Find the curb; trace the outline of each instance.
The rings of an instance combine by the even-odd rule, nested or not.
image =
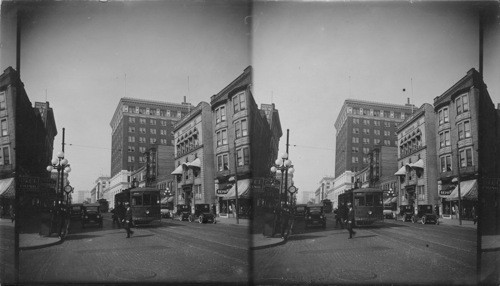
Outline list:
[[[20,251],[25,250],[30,250],[41,249],[47,247],[58,245],[63,243],[63,239],[59,239],[58,241],[50,243],[38,245],[30,246],[21,247],[20,245],[19,249]]]
[[[265,249],[277,246],[286,244],[288,240],[289,239],[284,239],[278,242],[264,245],[260,246],[252,246],[248,248],[251,250],[258,250]]]

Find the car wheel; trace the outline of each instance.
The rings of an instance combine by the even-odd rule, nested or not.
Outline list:
[[[403,215],[402,221],[403,220],[405,223],[406,221],[406,215]]]
[[[426,217],[424,216],[423,215],[421,223],[424,224],[426,223]]]
[[[203,217],[201,216],[199,216],[198,221],[201,225],[203,222]]]

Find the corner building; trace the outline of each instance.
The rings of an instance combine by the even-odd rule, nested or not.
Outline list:
[[[239,211],[242,216],[249,215],[255,208],[252,191],[254,180],[261,180],[269,177],[271,167],[277,156],[279,139],[282,135],[278,112],[273,105],[263,105],[260,110],[252,95],[252,67],[248,66],[245,71],[217,94],[211,97],[211,106],[213,114],[214,161],[215,167],[214,177],[215,189],[218,194],[218,210],[221,216],[234,216],[236,193],[236,184],[230,179],[236,175],[239,201]],[[254,195],[260,196],[260,192]]]
[[[362,169],[369,164],[370,158],[369,154],[374,147],[379,146],[386,146],[393,147],[397,146],[396,138],[396,129],[398,124],[404,121],[407,117],[411,115],[414,109],[414,105],[409,104],[403,105],[389,104],[358,100],[346,99],[335,123],[336,133],[335,185],[333,193],[335,208],[338,195],[354,186],[354,174]]]

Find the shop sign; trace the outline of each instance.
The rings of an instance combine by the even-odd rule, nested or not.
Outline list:
[[[445,190],[440,190],[439,193],[441,196],[447,196],[451,194],[453,190],[454,189],[449,189]]]
[[[216,192],[218,195],[224,195],[228,193],[230,189],[217,189]]]

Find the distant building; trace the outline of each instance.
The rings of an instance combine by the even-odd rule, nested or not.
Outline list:
[[[186,204],[191,206],[194,213],[194,204],[209,204],[214,207],[216,203],[215,187],[213,182],[215,165],[213,152],[214,148],[212,110],[209,104],[205,102],[200,102],[193,110],[174,126],[175,154],[174,159],[176,164],[172,163],[173,169],[169,174],[172,179],[175,175],[176,179],[173,184],[175,193],[173,197],[175,206],[179,204]]]
[[[395,174],[399,179],[398,186],[394,189],[398,205],[414,205],[416,210],[418,205],[429,204],[435,206],[439,206],[438,186],[437,183],[438,173],[436,151],[436,120],[437,118],[432,105],[425,103],[411,116],[398,126],[398,170]]]
[[[368,165],[360,171],[356,173],[355,178],[356,187],[365,188],[369,187],[374,188],[378,188],[388,192],[391,190],[396,191],[396,177],[394,174],[397,170],[397,147],[380,146],[372,149],[368,154]]]
[[[94,181],[94,186],[91,190],[90,193],[91,202],[94,203],[98,201],[100,199],[104,198],[104,194],[105,192],[109,187],[109,182],[110,178],[106,176],[102,176],[98,178],[97,178],[95,182]]]
[[[310,201],[315,199],[315,195],[313,191],[301,191],[301,198],[300,203],[306,204],[307,203]]]
[[[321,201],[325,199],[329,199],[333,201],[333,193],[335,177],[324,177],[320,180],[319,184],[320,186],[319,201]]]
[[[413,104],[400,105],[348,99],[344,103],[335,123],[336,133],[335,185],[335,189],[333,195],[335,198],[353,185],[354,181],[353,175],[369,164],[369,153],[374,147],[385,146],[394,147],[398,145],[396,135],[396,131],[397,125],[404,121],[409,116],[410,116],[415,108]]]

